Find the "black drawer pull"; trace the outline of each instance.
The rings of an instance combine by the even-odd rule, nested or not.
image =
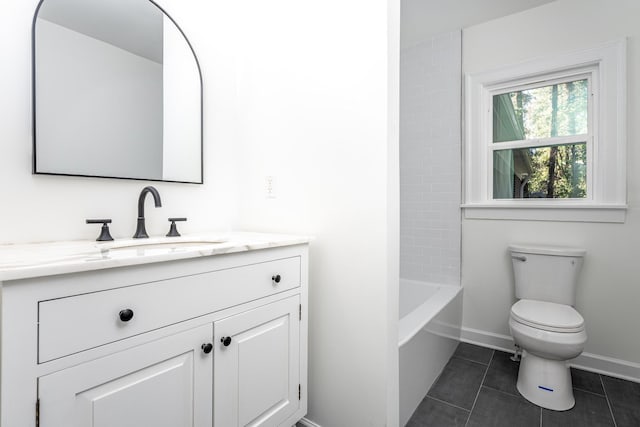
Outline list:
[[[134,316],[134,312],[130,309],[124,309],[119,312],[119,317],[122,322],[126,322],[130,321],[133,317]]]
[[[276,284],[280,283],[281,279],[281,277],[278,273],[278,275],[272,276],[272,281],[276,283]]]
[[[207,344],[202,344],[201,348],[205,354],[210,354],[213,349],[213,344],[209,343],[205,343]]]
[[[232,340],[232,338],[230,337],[223,337],[222,336],[221,341],[225,347],[229,346],[231,344]]]

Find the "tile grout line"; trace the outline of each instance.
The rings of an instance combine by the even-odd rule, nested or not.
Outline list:
[[[484,366],[486,366],[488,367],[493,357],[493,355],[489,362],[485,364],[485,363],[475,360],[459,356],[454,354],[451,358],[455,358],[463,360]]]
[[[606,395],[604,393],[602,394],[587,390],[576,387],[572,387],[574,391],[578,391],[590,394],[595,396],[602,397],[606,397]]]
[[[449,402],[442,400],[428,395],[425,397],[433,400],[447,405],[470,413],[470,410],[453,404]]]
[[[601,375],[598,374],[604,392],[604,396],[606,400],[613,422],[614,427],[617,427],[617,423],[615,417],[609,397]]]
[[[486,385],[483,384],[483,386],[491,390],[495,391],[514,397],[522,397],[519,393],[517,394],[512,393],[493,387]]]
[[[505,391],[499,390],[495,388],[484,385],[482,386],[486,388],[501,394],[511,397],[518,397],[516,398],[527,400],[521,395],[516,395]],[[534,405],[540,408],[543,408],[539,406],[532,403]]]
[[[540,421],[539,426],[542,427],[543,427],[543,410],[541,406],[540,409]]]
[[[488,364],[487,363],[486,368],[481,382],[479,386],[478,390],[471,408],[469,412],[469,415],[465,424],[465,427],[467,427],[468,424],[470,420],[473,409],[474,409],[480,393],[491,363],[492,362],[496,352],[494,349],[493,352]]]

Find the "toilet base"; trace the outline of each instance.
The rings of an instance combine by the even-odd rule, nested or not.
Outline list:
[[[517,384],[517,388],[521,395],[531,402],[537,405],[551,410],[562,411],[571,409],[575,405],[575,400],[573,394],[570,370],[565,361],[553,360],[545,359],[532,354],[524,350],[520,364]]]

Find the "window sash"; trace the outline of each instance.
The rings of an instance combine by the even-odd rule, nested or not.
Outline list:
[[[585,79],[589,80],[597,68],[590,65],[590,67],[575,68],[561,72],[553,72],[543,76],[538,76],[526,79],[520,79],[504,82],[491,86],[489,89],[493,95],[500,95],[508,93],[527,90],[571,82]]]
[[[498,143],[490,144],[488,148],[490,152],[495,151],[499,151],[509,149],[532,148],[563,145],[588,142],[588,143],[592,140],[592,136],[589,132],[585,134],[581,134],[563,137],[554,137],[535,139],[508,141]]]
[[[598,125],[595,121],[594,111],[597,100],[598,68],[589,65],[589,67],[563,71],[526,79],[521,79],[503,82],[499,85],[486,88],[485,95],[486,114],[485,118],[486,128],[485,140],[487,151],[486,155],[487,165],[487,197],[489,201],[502,203],[507,202],[518,203],[533,200],[543,204],[555,204],[567,200],[588,203],[594,202],[594,171],[597,170],[595,151],[597,146],[596,138]],[[587,153],[587,162],[586,181],[587,189],[585,198],[565,199],[496,199],[493,194],[494,184],[493,179],[494,175],[493,152],[511,149],[542,147],[563,145],[577,143],[586,143]],[[587,125],[588,133],[584,134],[498,142],[493,142],[493,97],[497,95],[570,82],[587,79],[588,94],[587,103]]]

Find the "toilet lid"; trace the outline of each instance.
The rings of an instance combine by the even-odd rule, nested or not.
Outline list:
[[[554,303],[541,301],[523,299],[515,303],[511,309],[511,315],[513,319],[520,323],[536,328],[553,332],[561,332],[565,333],[576,332],[581,332],[584,328],[584,319],[574,308],[568,305]]]

